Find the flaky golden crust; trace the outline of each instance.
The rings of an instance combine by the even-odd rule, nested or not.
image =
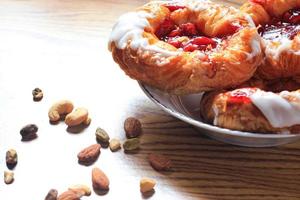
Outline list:
[[[143,38],[147,39],[148,44],[175,54],[167,56],[157,52],[140,48],[132,48],[129,40],[125,48],[119,48],[115,41],[111,41],[109,47],[115,60],[125,72],[128,75],[132,78],[165,91],[178,94],[197,93],[195,92],[206,91],[230,87],[241,83],[251,78],[262,59],[260,47],[260,40],[252,21],[248,16],[232,8],[216,4],[210,2],[204,3],[207,9],[192,10],[188,7],[172,12],[172,13],[158,2],[153,2],[138,9],[138,11],[149,12],[155,17],[147,19],[150,25],[144,29]],[[168,16],[177,24],[190,22],[195,23],[197,27],[206,35],[212,37],[228,34],[228,26],[238,23],[242,27],[239,31],[222,42],[217,48],[205,53],[197,50],[193,52],[186,52],[177,49],[171,45],[159,40],[154,33],[157,28]],[[188,0],[189,4],[198,2],[196,1]]]
[[[260,110],[255,106],[253,102],[249,101],[244,102],[242,101],[231,101],[231,91],[214,91],[212,92],[208,92],[202,97],[200,105],[201,115],[204,121],[215,125],[224,128],[235,130],[251,132],[260,133],[300,133],[300,125],[295,125],[288,127],[276,128],[272,126],[268,120]],[[286,80],[286,84],[291,84],[289,89],[299,88],[300,84]],[[270,86],[264,85],[262,86],[271,90],[272,88],[267,88]],[[249,88],[250,91],[254,88]],[[300,92],[298,89],[297,93]]]
[[[263,51],[265,54],[265,59],[263,63],[258,67],[257,72],[261,78],[270,80],[275,79],[281,78],[292,77],[300,74],[300,53],[299,55],[300,47],[300,36],[298,32],[297,34],[293,39],[289,39],[291,44],[287,44],[287,40],[271,41],[263,39]],[[300,0],[251,0],[253,1],[246,2],[240,9],[250,15],[257,26],[266,24],[271,22],[274,17],[279,18],[286,12],[292,9],[300,7]]]

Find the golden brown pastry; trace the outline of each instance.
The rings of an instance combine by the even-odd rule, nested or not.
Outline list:
[[[109,48],[114,59],[126,73],[132,78],[165,91],[180,94],[194,93],[202,91],[207,91],[230,87],[237,85],[251,78],[262,59],[260,44],[260,38],[257,32],[254,24],[250,16],[233,8],[213,3],[208,0],[196,1],[198,0],[186,0],[182,1],[156,1],[148,3],[135,11],[121,16],[113,28],[110,39]]]
[[[236,89],[232,91],[219,91],[209,92],[205,94],[201,101],[201,116],[206,121],[217,126],[234,130],[261,133],[279,133],[283,134],[294,133],[300,133],[300,90],[290,92],[286,90],[279,93],[275,93],[263,90],[256,87],[249,87],[247,88]],[[295,88],[299,88],[299,84],[295,82],[286,80],[286,84],[294,85],[290,89]],[[262,86],[271,90],[274,89],[272,85],[264,85]]]
[[[262,37],[263,50],[265,54],[265,59],[262,65],[258,67],[257,73],[264,79],[274,79],[286,77],[293,77],[300,74],[300,0],[253,0],[244,4],[241,8],[241,10],[247,13],[251,16],[258,28],[259,33]]]

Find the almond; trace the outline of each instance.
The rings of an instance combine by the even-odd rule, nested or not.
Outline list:
[[[101,145],[99,144],[94,144],[80,151],[77,156],[78,158],[78,162],[81,164],[86,165],[90,165],[97,160],[98,156],[100,155],[100,151]]]
[[[93,188],[97,190],[108,190],[109,188],[109,180],[105,173],[101,170],[98,168],[93,168],[92,173],[92,180]]]
[[[64,192],[58,196],[57,200],[80,200],[80,197],[82,197],[75,192],[71,190],[69,190]]]
[[[165,156],[160,154],[150,154],[148,157],[149,162],[154,169],[158,171],[163,171],[168,170],[170,169],[172,164],[171,165],[171,160]]]

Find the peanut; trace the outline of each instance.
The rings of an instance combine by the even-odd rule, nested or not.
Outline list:
[[[111,151],[114,152],[120,149],[121,148],[121,144],[119,139],[113,138],[115,139],[111,139],[109,143],[109,146]]]
[[[65,119],[65,123],[69,126],[75,126],[79,125],[84,122],[88,119],[88,110],[82,107],[80,108],[78,108],[73,111],[67,115]]]
[[[149,192],[149,191],[153,190],[153,189],[156,184],[155,180],[145,177],[146,178],[142,178],[140,181],[140,191],[143,193]]]
[[[74,107],[72,102],[68,100],[62,100],[55,103],[51,106],[49,110],[48,115],[50,122],[56,122],[60,120],[62,116],[63,115],[68,114],[72,111]]]

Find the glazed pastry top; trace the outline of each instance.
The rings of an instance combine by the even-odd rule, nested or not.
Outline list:
[[[254,27],[254,24],[250,16],[243,14],[236,14],[239,13],[234,7],[221,7],[217,4],[213,4],[210,0],[187,0],[183,1],[154,1],[147,4],[134,12],[128,13],[121,16],[113,28],[109,43],[110,50],[113,42],[118,49],[124,49],[129,45],[131,49],[146,51],[150,53],[157,54],[161,57],[167,57],[179,55],[184,51],[191,52],[197,49],[198,58],[204,58],[205,54],[203,51],[214,49],[225,39],[227,35],[231,35],[238,31],[241,27]],[[250,59],[260,52],[260,46],[257,38],[252,38],[252,53],[247,54]],[[190,32],[183,34],[170,37],[168,34],[176,32],[176,28],[182,30],[186,29]],[[201,29],[201,36],[197,37],[199,33],[192,35],[190,33],[192,28],[197,29]],[[171,22],[174,27],[169,33],[168,31]],[[159,35],[160,27],[165,33],[165,35]],[[186,45],[178,46],[179,43]],[[215,16],[210,16],[210,13]]]

